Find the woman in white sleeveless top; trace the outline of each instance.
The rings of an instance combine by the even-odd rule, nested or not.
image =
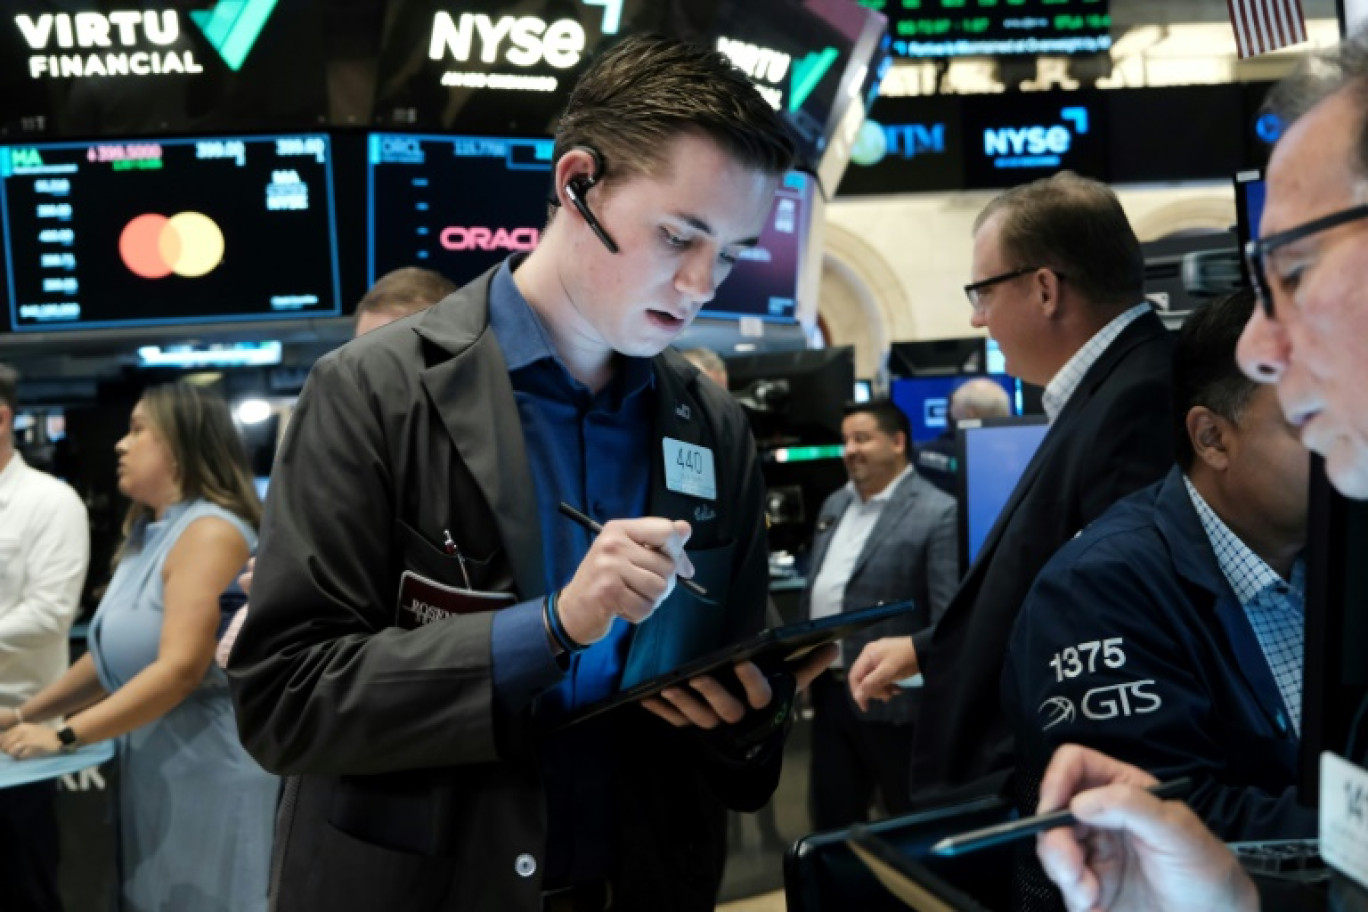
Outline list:
[[[251,759],[240,744],[224,672],[212,662],[220,620],[220,595],[231,585],[255,547],[261,508],[251,481],[244,450],[223,399],[180,382],[149,389],[133,410],[129,432],[117,445],[120,491],[132,500],[113,577],[91,625],[89,650],[63,677],[19,708],[20,723],[0,735],[0,749],[19,759],[44,756],[75,745],[117,738],[120,908],[131,911],[179,909],[230,912],[265,910],[277,781]],[[64,718],[65,726],[34,724]]]

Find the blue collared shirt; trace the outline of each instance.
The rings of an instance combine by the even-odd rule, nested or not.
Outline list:
[[[648,503],[654,379],[649,359],[622,358],[611,382],[596,394],[572,377],[560,361],[543,325],[514,282],[510,261],[505,261],[493,278],[490,293],[490,325],[507,363],[524,434],[541,528],[547,592],[567,585],[590,547],[591,534],[557,512],[562,500],[601,522],[644,515]],[[606,877],[613,861],[612,812],[613,758],[597,727],[586,723],[546,739],[542,765],[548,799],[548,846],[544,881],[551,887]],[[609,696],[617,687],[633,628],[618,618],[606,638],[572,657],[564,674],[551,656],[538,599],[496,613],[492,636],[495,696],[505,711],[517,711],[542,690],[537,707],[538,720],[551,720],[571,709]]]
[[[1298,558],[1294,563],[1290,579],[1285,581],[1226,525],[1185,476],[1183,481],[1215,554],[1218,565],[1247,616],[1278,687],[1294,730],[1299,736],[1302,704],[1305,591],[1306,572],[1304,559]]]

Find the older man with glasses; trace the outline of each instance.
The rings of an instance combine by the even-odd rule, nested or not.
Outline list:
[[[999,679],[1012,624],[1035,575],[1055,551],[1119,498],[1162,477],[1173,461],[1169,439],[1171,342],[1143,293],[1143,254],[1116,196],[1102,183],[1065,173],[1004,192],[982,211],[975,226],[972,276],[977,280],[966,287],[975,328],[984,328],[999,342],[1009,373],[1045,388],[1044,406],[1053,424],[934,633],[880,640],[869,645],[851,668],[850,679],[856,702],[887,698],[896,692],[895,681],[924,671],[926,712],[915,739],[912,787],[923,805],[998,791],[1013,763],[1012,737],[999,699]]]
[[[1245,251],[1260,303],[1246,327],[1237,352],[1242,367],[1252,379],[1275,384],[1283,413],[1308,448],[1325,456],[1329,480],[1345,497],[1368,499],[1368,358],[1363,357],[1368,331],[1368,99],[1368,34],[1360,34],[1334,50],[1309,57],[1301,69],[1275,88],[1268,105],[1288,125],[1270,159],[1267,175],[1268,200],[1261,221],[1261,237]],[[1155,781],[1148,773],[1082,747],[1068,746],[1057,752],[1041,786],[1041,811],[1067,806],[1085,826],[1055,830],[1041,837],[1037,850],[1048,874],[1060,886],[1069,909],[1108,910],[1258,909],[1261,899],[1230,853],[1180,802],[1160,801],[1143,790]],[[1318,908],[1300,899],[1293,908]],[[1263,909],[1279,907],[1264,895]]]

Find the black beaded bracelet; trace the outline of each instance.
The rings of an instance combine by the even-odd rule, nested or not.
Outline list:
[[[554,590],[543,599],[544,610],[547,626],[555,640],[566,653],[573,653],[582,651],[588,647],[578,643],[570,637],[563,627],[556,608],[556,602],[559,592]]]

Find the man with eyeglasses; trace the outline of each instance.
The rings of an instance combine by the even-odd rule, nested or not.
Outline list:
[[[973,282],[966,287],[975,328],[985,328],[1000,345],[1009,373],[1045,388],[1044,405],[1052,425],[934,633],[879,640],[867,646],[849,672],[853,695],[861,707],[896,694],[896,682],[922,671],[925,676],[924,719],[916,734],[911,787],[924,805],[1000,791],[1013,764],[1013,739],[999,699],[999,678],[1014,619],[1036,574],[1054,552],[1119,498],[1163,477],[1173,460],[1169,440],[1171,342],[1144,295],[1143,253],[1116,196],[1103,184],[1067,172],[1010,190],[993,200],[979,216],[974,231]]]
[[[1247,252],[1259,301],[1237,349],[1241,368],[1254,380],[1275,384],[1282,411],[1308,448],[1325,456],[1328,478],[1345,497],[1368,498],[1368,361],[1363,355],[1368,332],[1368,153],[1368,34],[1360,34],[1337,48],[1311,58],[1272,92],[1268,105],[1287,125],[1269,161],[1261,238]],[[1148,773],[1087,749],[1068,745],[1056,754],[1041,785],[1040,811],[1068,807],[1085,826],[1053,830],[1039,838],[1038,854],[1071,910],[1192,909],[1260,909],[1260,897],[1231,854],[1182,803],[1159,800],[1144,790],[1155,782]]]

